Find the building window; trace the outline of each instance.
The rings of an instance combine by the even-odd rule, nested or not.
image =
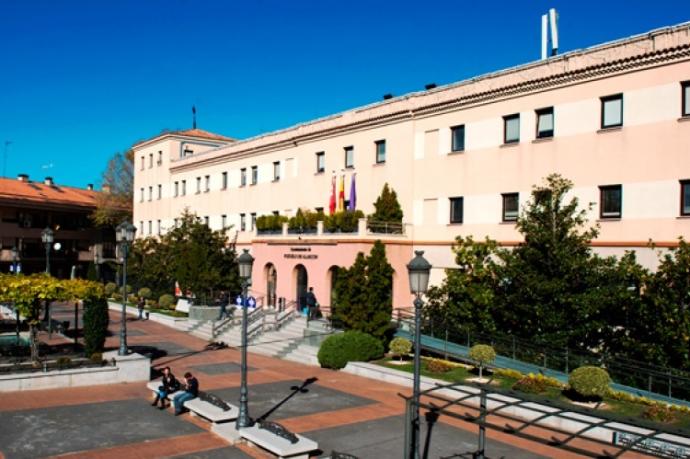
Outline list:
[[[618,94],[601,98],[601,127],[602,129],[614,127],[618,127],[623,125],[623,94]]]
[[[251,213],[250,224],[250,231],[253,231],[255,227],[256,223],[256,213]]]
[[[247,185],[247,172],[246,168],[242,168],[240,171],[240,187],[243,187]]]
[[[504,144],[515,143],[519,142],[520,138],[520,121],[519,114],[514,114],[512,115],[504,116]]]
[[[150,186],[148,188],[148,201],[152,201],[153,195],[153,188],[154,187]]]
[[[204,219],[204,224],[207,226],[209,226],[210,220],[209,216],[205,216]]]
[[[225,229],[227,225],[227,216],[225,215],[221,215],[221,229]]]
[[[162,185],[158,184],[160,185],[157,185],[157,198],[158,200],[162,199]]]
[[[182,180],[181,185],[181,195],[184,196],[186,195],[186,180]]]
[[[140,189],[140,202],[144,202],[145,192],[143,187],[141,188]]]
[[[273,176],[274,174],[273,180],[275,181],[279,181],[280,179],[280,162],[278,161],[273,163]]]
[[[245,231],[246,229],[246,215],[244,214],[240,214],[240,231]]]
[[[272,210],[272,214],[277,217],[278,215],[279,217],[279,212],[278,210],[274,210],[273,212]]]
[[[140,221],[140,232],[143,236],[145,234],[145,230],[144,221]]]
[[[465,147],[465,125],[460,125],[458,126],[451,127],[451,147],[453,152],[464,151]]]
[[[354,148],[351,146],[347,147],[346,146],[344,150],[345,152],[345,168],[354,168]]]
[[[150,153],[149,156],[149,168],[152,168],[153,166],[153,153]]]
[[[183,153],[183,157],[189,156],[193,155],[194,151],[188,148],[185,148]]]
[[[518,219],[519,209],[519,193],[503,193],[502,196],[502,218],[504,222],[516,221]]]
[[[144,170],[145,168],[145,157],[143,156],[141,156],[140,166],[140,170]]]
[[[152,220],[148,221],[148,234],[151,235],[152,235],[152,221],[150,221]]]
[[[251,169],[251,183],[252,185],[256,185],[258,182],[258,166],[252,166]]]
[[[178,197],[179,193],[179,183],[180,182],[176,181],[174,183],[174,197]]]
[[[222,172],[222,188],[223,190],[227,189],[228,183],[228,173],[226,172]]]
[[[680,182],[681,186],[681,212],[680,212],[682,216],[690,216],[690,180],[683,180]]]
[[[682,116],[685,117],[690,116],[690,81],[686,81],[681,83],[682,91]]]
[[[376,152],[376,163],[378,164],[385,163],[386,159],[386,141],[384,140],[380,140],[375,142]]]
[[[161,166],[163,162],[162,155],[162,151],[158,151],[158,154],[157,165]]]
[[[536,111],[537,121],[537,129],[536,138],[550,138],[554,136],[554,114],[553,107],[550,107],[542,109]]]
[[[157,235],[161,236],[161,220],[157,220]]]
[[[206,175],[205,178],[205,192],[209,192],[210,190],[210,175]]]
[[[454,197],[450,199],[450,223],[463,223],[464,199],[463,197]]]
[[[316,207],[315,210],[316,213],[319,214],[324,214],[324,208],[322,207]]]
[[[604,219],[615,218],[621,218],[622,212],[622,185],[613,185],[609,186],[600,186],[600,218]]]
[[[197,177],[196,180],[196,194],[199,194],[201,191],[201,177]]]
[[[319,173],[323,173],[325,170],[325,152],[317,152],[316,155],[316,172]]]

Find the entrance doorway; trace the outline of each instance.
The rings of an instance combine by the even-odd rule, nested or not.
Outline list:
[[[300,264],[295,267],[296,289],[296,301],[301,311],[306,307],[306,296],[308,285],[308,276],[306,268]]]

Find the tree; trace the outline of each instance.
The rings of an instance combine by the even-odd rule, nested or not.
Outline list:
[[[402,223],[403,217],[403,212],[400,204],[398,201],[396,192],[385,183],[381,193],[374,203],[375,212],[368,217],[372,222],[389,223]]]
[[[372,248],[369,256],[365,257],[363,253],[359,252],[354,263],[350,268],[341,268],[338,272],[335,289],[336,293],[335,318],[343,323],[345,329],[359,330],[382,340],[389,329],[392,310],[392,278],[393,270],[386,257],[384,244],[377,240]]]
[[[557,174],[547,176],[543,185],[534,187],[529,201],[517,221],[517,228],[524,237],[524,242],[519,244],[514,250],[502,252],[502,264],[497,272],[499,283],[498,290],[501,306],[495,318],[499,329],[531,340],[535,343],[561,348],[567,345],[593,347],[598,343],[587,342],[592,318],[600,315],[596,295],[591,295],[599,286],[598,269],[604,269],[599,258],[592,254],[590,243],[598,234],[598,227],[585,228],[587,220],[585,210],[580,209],[578,199],[574,197],[566,201],[566,194],[572,189],[573,183]]]
[[[118,152],[111,157],[105,170],[102,175],[102,192],[97,195],[96,202],[96,208],[90,217],[97,226],[114,227],[123,221],[131,221],[132,217],[133,195],[133,168],[134,154],[131,149],[124,153]]]
[[[452,331],[465,330],[482,333],[493,333],[496,329],[493,317],[493,312],[495,305],[494,282],[496,269],[495,260],[499,250],[496,242],[487,238],[482,242],[475,242],[471,236],[466,237],[458,236],[453,247],[457,268],[446,270],[446,277],[440,286],[431,286],[427,294],[428,302],[424,310],[425,319],[432,324],[432,329],[443,329]]]
[[[81,301],[84,306],[83,320],[84,348],[85,355],[90,358],[94,354],[103,352],[109,320],[108,308],[104,286],[99,283],[76,279],[70,280],[62,281],[66,291],[66,297],[73,301]]]

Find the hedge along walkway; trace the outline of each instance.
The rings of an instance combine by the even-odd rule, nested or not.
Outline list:
[[[568,374],[514,359],[502,355],[498,355],[492,365],[496,367],[516,370],[523,374],[531,373],[536,374],[542,373],[546,376],[555,378],[566,384],[568,383]],[[422,334],[421,338],[422,348],[441,354],[446,354],[453,357],[464,359],[468,359],[469,348],[463,345]],[[690,407],[690,402],[641,389],[617,383],[610,383],[610,387],[615,390],[629,393],[634,395],[672,404]],[[396,335],[414,341],[414,336],[408,331],[399,329]]]
[[[316,385],[354,396],[369,399],[372,403],[346,408],[325,410],[279,419],[290,430],[310,436],[308,432],[384,419],[394,416],[404,416],[404,403],[397,393],[410,394],[410,388],[386,383],[345,373],[308,366],[250,353],[248,363],[250,367],[249,378],[250,387],[261,384],[286,382],[316,377]],[[205,341],[154,322],[130,320],[127,325],[132,334],[127,342],[133,347],[162,343],[174,345],[189,351],[159,357],[152,363],[155,370],[169,365],[178,377],[190,370],[199,378],[201,390],[213,391],[217,389],[237,388],[240,384],[240,373],[232,370],[240,363],[240,352],[236,349],[205,351]],[[150,393],[142,383],[6,393],[0,394],[0,419],[11,411],[35,409],[40,411],[56,407],[73,406],[103,402],[102,410],[108,408],[108,402],[137,400],[144,404],[150,402]],[[228,442],[208,432],[208,424],[186,415],[175,420],[181,422],[191,422],[205,430],[195,434],[175,435],[165,440],[147,440],[63,454],[59,457],[97,457],[101,458],[140,457],[161,457],[207,451],[228,447]],[[532,443],[507,434],[489,430],[487,434],[489,441],[496,441],[547,457],[572,458],[579,457],[547,446]],[[110,335],[107,340],[107,347],[117,348],[119,340],[119,313],[111,312]],[[76,431],[86,433],[93,428],[91,419],[84,415],[83,424],[68,427]],[[476,435],[477,427],[461,421],[449,420],[447,424],[466,430]],[[268,456],[254,448],[240,446],[241,450],[251,457],[260,458]],[[205,373],[194,368],[204,365],[208,368],[222,368],[227,365],[229,371]],[[299,403],[299,394],[287,404]],[[626,457],[642,457],[629,453]],[[263,413],[251,412],[256,417]],[[0,442],[0,452],[4,448]]]

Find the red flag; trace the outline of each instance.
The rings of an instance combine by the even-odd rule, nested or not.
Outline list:
[[[332,180],[332,187],[329,205],[329,212],[332,216],[335,212],[336,208],[336,177],[337,176],[333,175]]]

